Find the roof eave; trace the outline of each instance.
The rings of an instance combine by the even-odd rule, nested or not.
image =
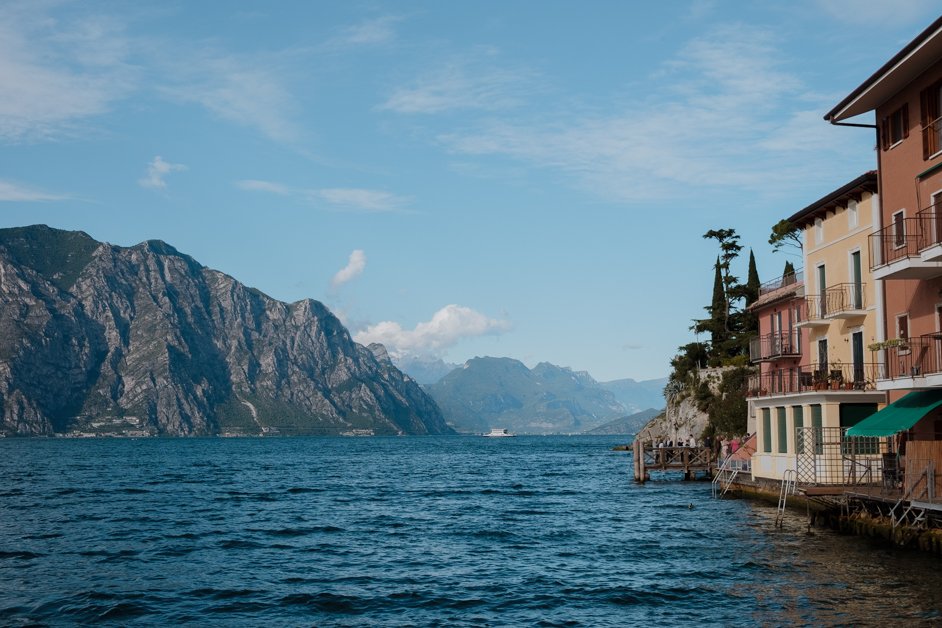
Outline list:
[[[915,78],[930,65],[939,59],[939,54],[942,49],[942,15],[936,20],[823,117],[826,121],[834,123],[854,117],[875,109]],[[890,80],[895,76],[898,80]]]

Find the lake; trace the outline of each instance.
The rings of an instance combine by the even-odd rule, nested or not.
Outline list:
[[[611,451],[619,437],[524,437],[495,439],[455,436],[386,438],[0,439],[0,615],[5,625],[109,622],[119,625],[186,625],[557,626],[908,623],[914,625],[942,624],[942,582],[936,558],[822,530],[807,534],[804,514],[788,513],[783,531],[774,529],[775,508],[739,500],[712,500],[707,482],[632,482],[629,453]]]

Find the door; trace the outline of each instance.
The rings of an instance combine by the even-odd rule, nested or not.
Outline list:
[[[822,376],[827,377],[828,359],[828,354],[827,339],[820,339],[818,342],[818,368]]]
[[[851,255],[852,291],[851,297],[853,310],[859,310],[863,309],[861,261],[860,251],[854,251]]]
[[[819,299],[819,313],[821,318],[825,317],[828,310],[827,306],[826,283],[826,274],[824,265],[817,266]]]
[[[855,387],[865,382],[864,363],[863,331],[852,333],[852,350],[853,372],[853,380]]]

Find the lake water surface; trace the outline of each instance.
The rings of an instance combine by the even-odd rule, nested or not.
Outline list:
[[[116,625],[307,625],[376,626],[487,625],[555,626],[820,624],[942,624],[942,579],[937,558],[893,550],[819,529],[807,536],[803,514],[788,515],[784,530],[774,530],[774,508],[736,500],[711,501],[709,483],[653,482],[640,487],[631,481],[629,455],[611,450],[618,437],[410,437],[404,438],[143,439],[134,440],[0,439],[0,618],[5,625],[110,622]]]

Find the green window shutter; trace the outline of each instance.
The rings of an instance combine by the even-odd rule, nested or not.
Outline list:
[[[786,415],[786,411],[785,407],[777,407],[778,422],[778,453],[787,453],[787,436]]]
[[[795,452],[799,454],[803,453],[802,440],[799,436],[800,430],[804,427],[803,422],[803,406],[793,406],[793,418],[796,437],[795,441],[797,451]]]
[[[811,425],[814,429],[815,434],[816,454],[823,454],[823,445],[822,441],[823,435],[822,408],[820,404],[815,404],[811,406]]]
[[[763,453],[771,453],[771,417],[770,408],[762,408],[762,416],[763,438],[762,442],[763,446]]]

